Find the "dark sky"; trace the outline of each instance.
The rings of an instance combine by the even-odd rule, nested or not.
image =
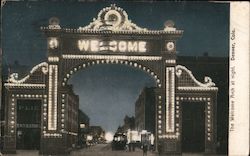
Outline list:
[[[122,125],[125,115],[134,116],[135,107],[134,105],[137,98],[141,91],[144,86],[155,86],[154,80],[148,74],[143,72],[138,69],[131,68],[123,65],[113,65],[110,64],[106,65],[101,65],[90,67],[83,71],[76,74],[70,79],[70,83],[74,84],[74,90],[80,97],[80,108],[90,116],[91,124],[101,125],[107,130],[111,131],[115,131],[119,125]]]
[[[139,26],[151,29],[163,29],[165,20],[173,20],[177,28],[184,30],[184,34],[177,44],[178,55],[201,56],[204,52],[208,52],[210,56],[228,56],[229,46],[229,4],[198,2],[132,2],[124,2],[120,1],[115,3],[127,12],[130,19]],[[3,8],[3,30],[3,50],[5,63],[10,64],[17,60],[22,64],[33,66],[45,60],[46,58],[46,39],[42,34],[40,30],[40,26],[47,26],[49,17],[55,16],[59,18],[61,27],[74,28],[87,25],[92,21],[92,18],[97,17],[98,12],[104,7],[110,6],[111,2],[53,2],[8,2]],[[91,123],[96,124],[102,123],[102,126],[107,130],[113,131],[117,128],[118,123],[122,124],[122,119],[126,114],[133,115],[134,111],[133,104],[140,91],[145,84],[152,86],[155,82],[147,76],[143,72],[121,66],[99,65],[88,69],[82,72],[77,73],[70,81],[74,84],[76,93],[80,95],[81,107],[91,118]]]

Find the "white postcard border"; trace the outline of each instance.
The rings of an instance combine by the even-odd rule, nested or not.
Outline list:
[[[229,149],[228,154],[233,156],[238,155],[249,155],[249,42],[250,44],[249,35],[249,2],[231,2],[230,5],[230,53],[229,60],[230,58],[229,77]]]

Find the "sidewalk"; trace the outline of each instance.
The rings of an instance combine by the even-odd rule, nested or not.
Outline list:
[[[18,150],[17,149],[16,154],[3,154],[3,156],[39,156],[39,151],[37,150]]]

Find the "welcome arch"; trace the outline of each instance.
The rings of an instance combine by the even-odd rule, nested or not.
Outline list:
[[[21,99],[34,99],[41,100],[42,105],[41,122],[41,134],[40,153],[45,154],[63,154],[68,152],[67,138],[77,137],[77,131],[67,128],[66,120],[64,114],[67,109],[67,102],[65,99],[69,96],[69,92],[65,87],[70,76],[77,71],[92,65],[108,63],[119,64],[123,64],[140,69],[150,74],[157,81],[156,96],[156,134],[155,134],[157,150],[160,154],[172,154],[181,153],[182,119],[182,109],[180,103],[184,101],[200,101],[205,102],[205,153],[214,153],[216,150],[216,112],[217,99],[216,98],[218,89],[209,77],[206,77],[204,83],[197,81],[191,72],[185,66],[176,65],[176,50],[177,40],[183,35],[183,30],[178,30],[172,24],[168,25],[162,30],[149,30],[138,26],[130,21],[126,12],[122,8],[112,5],[101,10],[96,18],[87,26],[76,29],[68,28],[61,28],[58,18],[51,18],[49,26],[40,28],[47,38],[48,51],[47,52],[47,61],[35,66],[25,78],[19,79],[16,73],[11,74],[4,86],[6,91],[5,102],[6,106],[4,148],[6,152],[16,152],[16,141],[17,117],[16,113],[17,105],[17,101]]]

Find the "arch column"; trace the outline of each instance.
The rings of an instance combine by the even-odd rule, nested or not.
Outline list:
[[[179,136],[180,136],[179,130],[179,126],[176,122],[176,100],[175,102],[176,88],[175,64],[176,62],[174,56],[165,57],[165,60],[163,60],[162,71],[162,76],[164,80],[164,84],[162,89],[161,91],[161,95],[158,100],[162,102],[160,106],[158,106],[157,116],[161,115],[161,121],[159,120],[157,121],[159,127],[159,122],[161,125],[161,130],[158,126],[158,148],[159,155],[175,154],[179,154],[180,152]]]
[[[58,91],[58,65],[54,64],[50,64],[48,68],[49,68],[48,89],[48,131],[56,131],[57,129],[57,113]]]
[[[61,107],[61,105],[59,95],[59,86],[58,81],[60,73],[59,72],[60,67],[59,62],[59,57],[54,56],[50,56],[49,58],[48,56],[48,74],[46,82],[47,86],[46,90],[47,96],[47,118],[46,122],[47,124],[46,131],[43,133],[41,141],[40,154],[64,154],[68,152],[66,147],[65,149],[65,142],[63,138],[63,135],[60,130],[58,124],[60,123],[59,118],[59,111]]]
[[[16,100],[12,97],[11,92],[10,92],[6,90],[5,99],[5,104],[6,102],[5,109],[5,118],[4,139],[3,152],[6,153],[16,153],[16,135],[14,132],[16,129],[16,118],[15,120],[16,112],[15,110],[16,106]],[[13,109],[13,111],[10,110]]]

